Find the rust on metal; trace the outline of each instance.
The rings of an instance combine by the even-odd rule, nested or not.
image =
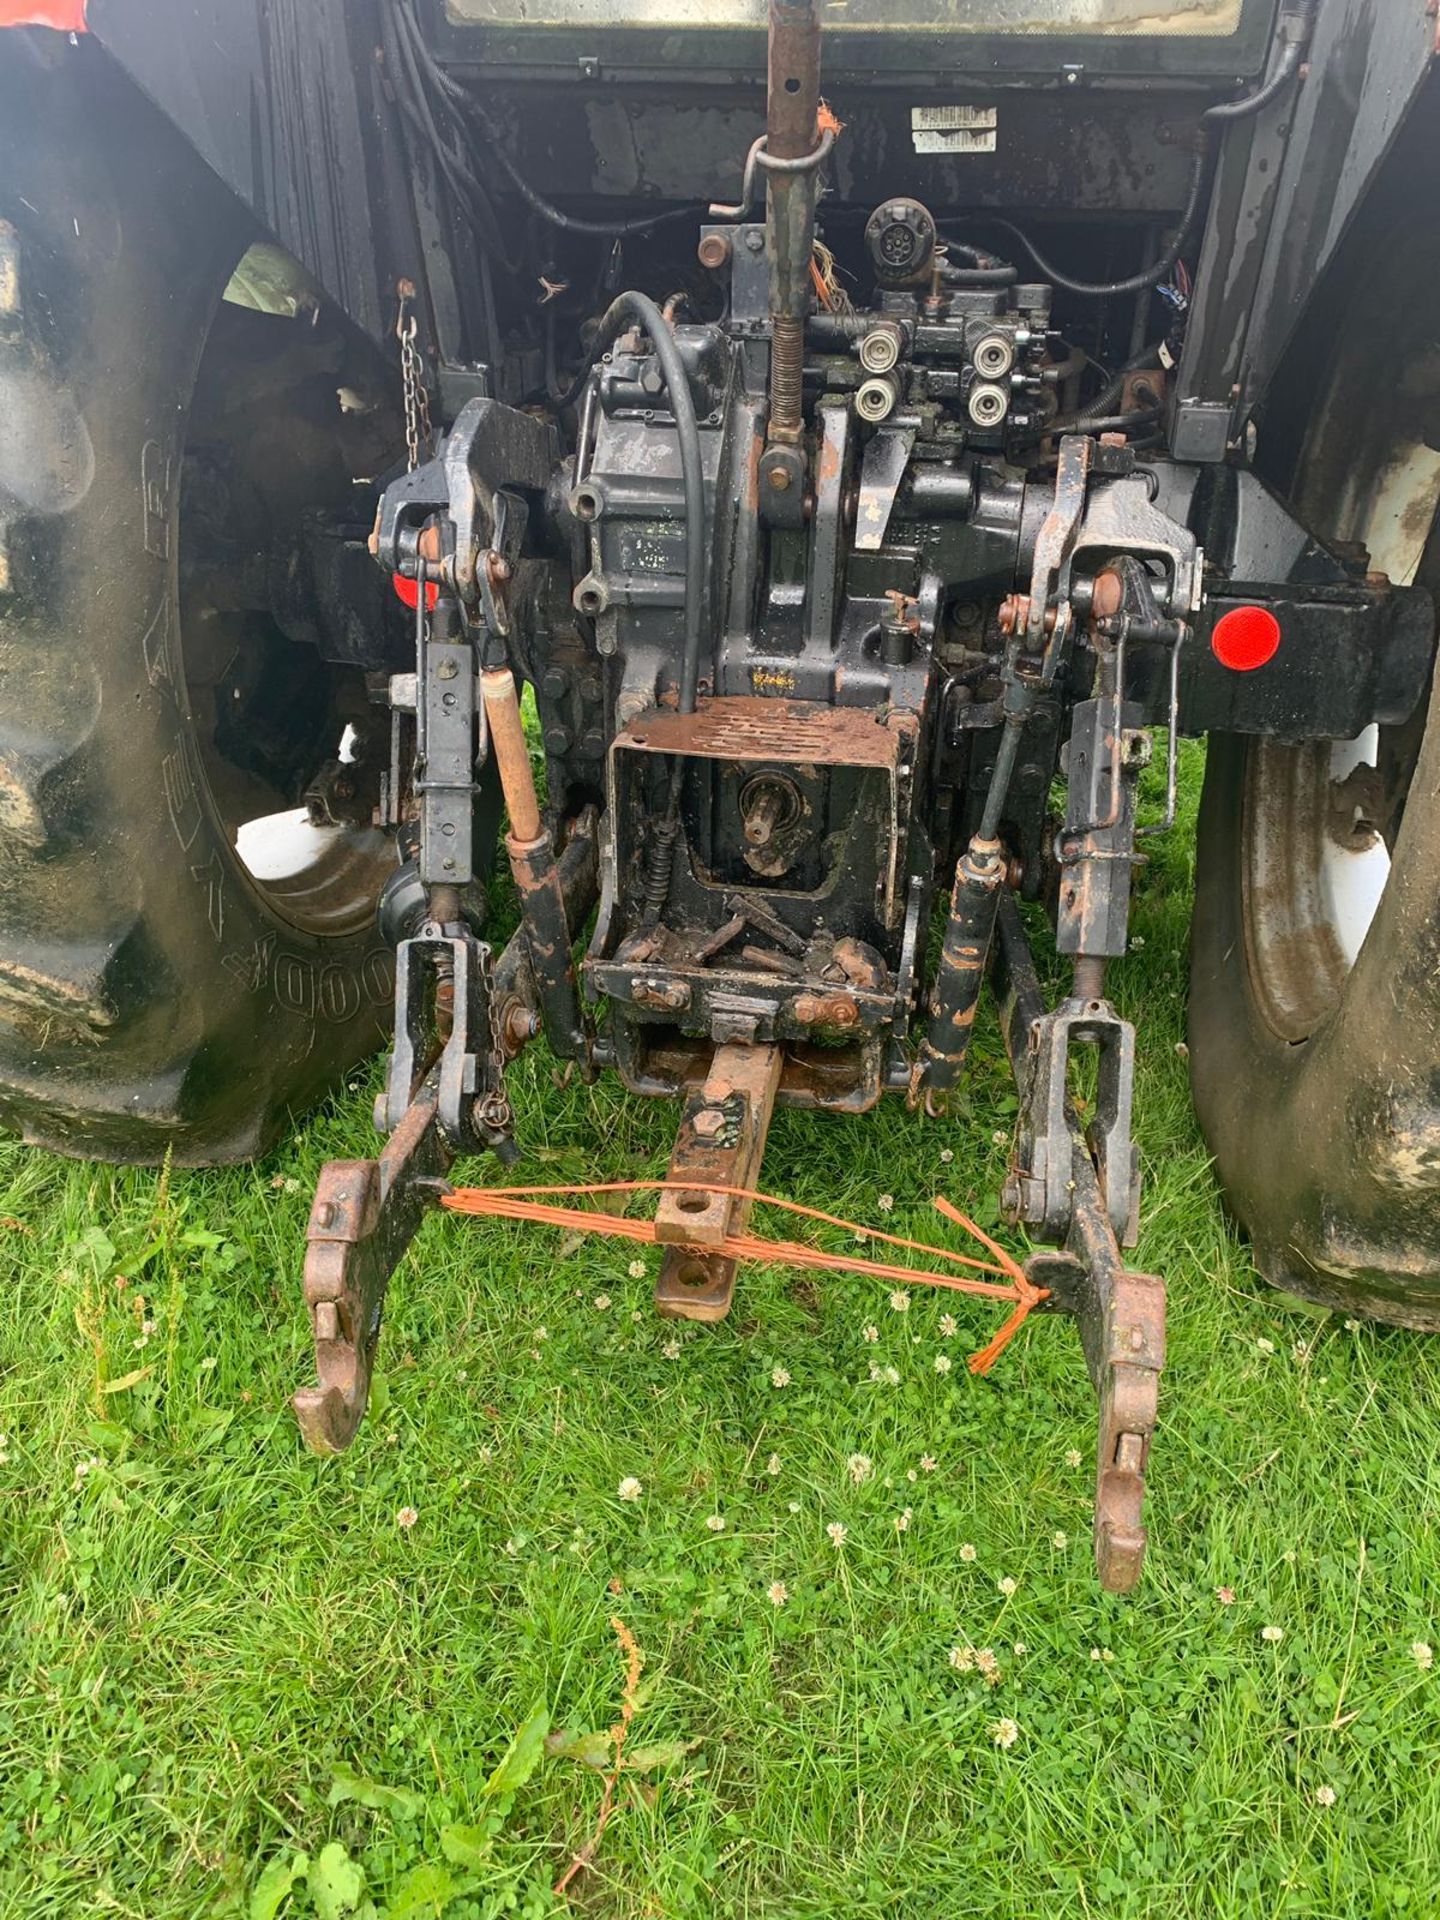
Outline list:
[[[801,436],[805,320],[810,300],[816,178],[814,167],[804,171],[771,171],[768,175],[767,244],[770,272],[771,363],[769,437],[772,442],[794,445]],[[815,151],[819,134],[820,28],[815,0],[771,0],[769,11],[767,126],[766,154],[780,163],[801,161]]]
[[[893,769],[919,729],[915,715],[894,715],[887,726],[868,709],[828,707],[822,704],[766,697],[728,695],[701,698],[693,715],[656,708],[645,711],[616,733],[614,748],[691,757]]]
[[[697,1190],[700,1185],[752,1189],[759,1172],[782,1069],[779,1046],[731,1044],[716,1049],[703,1083],[687,1098],[667,1178],[672,1181],[696,1181],[697,1189],[665,1190],[654,1216],[656,1237],[666,1244],[655,1292],[656,1310],[666,1316],[716,1322],[729,1312],[734,1291],[735,1259],[712,1251],[745,1232],[751,1205],[749,1198]]]
[[[314,1332],[318,1385],[299,1390],[291,1401],[306,1445],[317,1454],[343,1452],[352,1442],[366,1408],[386,1284],[432,1201],[450,1158],[436,1124],[437,1095],[434,1081],[428,1081],[389,1138],[378,1160],[335,1161],[323,1167],[309,1218],[303,1289]]]
[[[541,833],[541,818],[513,673],[507,668],[484,671],[481,676],[482,698],[494,754],[514,838],[523,844],[535,841]]]

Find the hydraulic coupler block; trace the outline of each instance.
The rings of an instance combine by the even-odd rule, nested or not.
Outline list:
[[[1006,863],[998,840],[976,836],[958,862],[938,972],[930,999],[928,1026],[920,1048],[920,1080],[929,1111],[942,1111],[945,1099],[963,1074],[995,922],[1000,893],[1006,879]]]

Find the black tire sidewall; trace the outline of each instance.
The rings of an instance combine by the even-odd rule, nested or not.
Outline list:
[[[274,1135],[291,1107],[310,1103],[377,1042],[392,995],[392,957],[371,925],[351,936],[315,937],[276,917],[247,875],[210,801],[185,686],[179,612],[179,498],[188,409],[210,325],[231,271],[255,233],[253,221],[162,121],[89,59],[54,85],[69,96],[51,112],[90,103],[89,138],[61,154],[58,141],[34,141],[0,211],[17,226],[30,327],[84,424],[94,461],[86,493],[40,527],[53,589],[42,606],[30,596],[15,622],[27,648],[54,646],[56,661],[80,656],[96,682],[96,717],[89,741],[81,834],[97,890],[139,913],[166,1009],[107,1034],[91,1070],[133,1073],[144,1063],[126,1058],[127,1034],[141,1028],[153,1052],[158,1025],[168,1026],[172,1057],[184,1060],[174,1114],[122,1144],[107,1131],[100,1150],[143,1159],[169,1148],[181,1159],[231,1159],[255,1153]],[[74,1144],[62,1115],[51,1129],[42,1115],[26,1119],[27,1130],[62,1147]]]

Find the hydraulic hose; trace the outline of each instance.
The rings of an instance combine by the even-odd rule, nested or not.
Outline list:
[[[1112,414],[1121,400],[1127,379],[1130,375],[1160,365],[1160,346],[1152,342],[1127,360],[1116,372],[1097,396],[1077,413],[1077,424],[1096,420]]]
[[[672,327],[654,301],[634,290],[620,293],[602,317],[583,366],[569,390],[557,401],[557,411],[571,405],[578,397],[595,362],[607,350],[627,322],[637,322],[650,336],[678,432],[685,505],[686,549],[684,634],[678,709],[683,715],[695,712],[704,629],[705,557],[703,466],[693,399]],[[643,923],[652,926],[657,923],[668,892],[679,825],[682,761],[677,756],[672,767],[665,810],[653,827],[647,856],[643,908]]]
[[[705,567],[704,486],[698,425],[688,380],[672,328],[654,301],[634,290],[619,293],[603,316],[583,366],[567,393],[557,402],[557,411],[575,403],[593,366],[613,342],[627,322],[638,323],[648,335],[655,350],[678,436],[685,505],[686,549],[684,634],[678,710],[684,715],[695,711],[704,628]]]
[[[539,217],[563,231],[613,239],[646,232],[665,222],[683,218],[698,219],[699,209],[693,206],[669,209],[658,214],[619,221],[596,221],[566,214],[533,188],[510,158],[503,136],[485,110],[440,66],[425,43],[421,28],[406,6],[398,1],[383,18],[398,24],[398,40],[415,106],[423,113],[425,136],[432,142],[454,185],[456,169],[465,183],[465,193],[472,201],[478,198],[493,226],[494,211],[477,179],[439,132],[425,96],[426,81],[453,119],[463,121],[465,114],[474,114],[488,139],[490,153],[525,202]],[[497,246],[498,226],[486,238]]]
[[[1287,40],[1272,75],[1253,93],[1235,101],[1221,103],[1206,110],[1200,121],[1202,139],[1193,162],[1186,202],[1174,238],[1162,256],[1151,265],[1123,279],[1104,283],[1084,282],[1067,275],[1046,258],[1022,230],[1003,218],[987,216],[987,224],[1011,236],[1027,254],[1042,278],[1057,288],[1081,297],[1123,297],[1159,284],[1174,268],[1186,246],[1201,205],[1207,174],[1211,131],[1218,126],[1226,126],[1258,114],[1278,97],[1299,71],[1304,37]]]

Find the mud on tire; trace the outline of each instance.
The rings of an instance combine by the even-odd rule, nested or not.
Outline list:
[[[222,699],[246,700],[245,649],[262,629],[279,674],[269,694],[292,774],[308,728],[318,749],[339,691],[353,701],[354,682],[265,626],[263,615],[220,611],[199,645],[183,619],[181,505],[197,377],[223,289],[254,234],[247,216],[133,89],[89,46],[38,49],[39,36],[9,34],[0,76],[0,1120],[37,1143],[107,1159],[221,1162],[256,1154],[293,1108],[315,1099],[376,1042],[391,993],[390,963],[366,899],[337,892],[333,872],[282,896],[255,883],[232,844],[236,795],[262,804],[284,784],[273,767],[224,768],[231,789],[218,799],[214,775]],[[350,483],[318,417],[295,464],[315,458],[326,485]],[[295,323],[251,315],[245,319],[293,341]],[[381,865],[387,851],[372,834],[364,853]],[[210,662],[196,691],[195,660]]]

